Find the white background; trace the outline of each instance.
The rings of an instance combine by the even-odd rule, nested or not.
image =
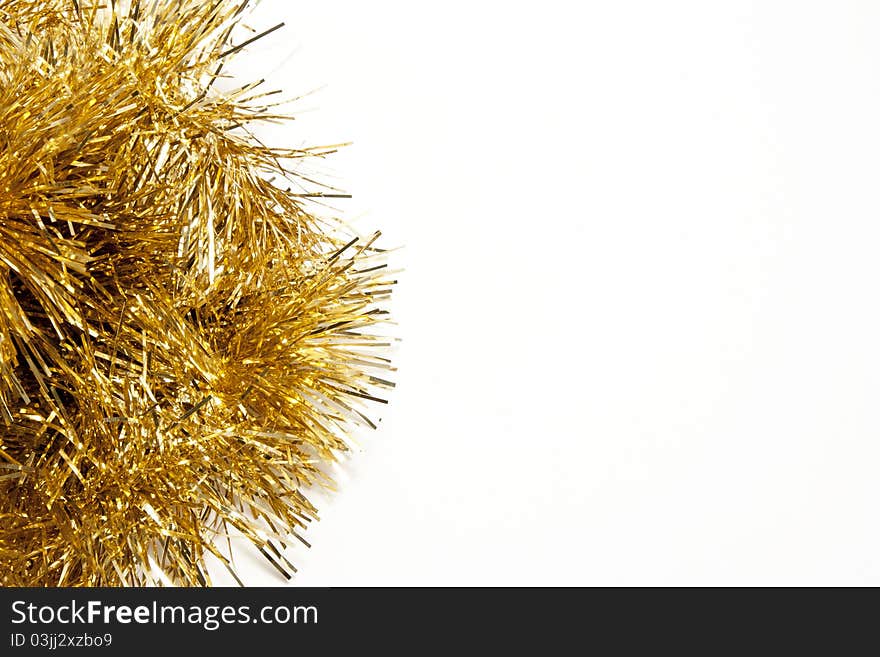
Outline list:
[[[339,493],[316,496],[323,518],[306,533],[314,548],[292,548],[298,585],[595,585],[880,584],[880,414],[880,258],[880,4],[873,2],[748,1],[444,2],[265,1],[249,23],[261,30],[283,20],[288,26],[251,47],[236,66],[246,79],[264,77],[293,96],[327,85],[295,106],[298,122],[272,134],[275,143],[355,142],[322,169],[356,197],[337,206],[365,232],[381,227],[388,245],[404,245],[394,264],[404,268],[392,307],[399,322],[398,385],[379,431],[361,436],[362,448],[341,468]],[[281,585],[271,566],[239,552],[239,566],[248,584]]]

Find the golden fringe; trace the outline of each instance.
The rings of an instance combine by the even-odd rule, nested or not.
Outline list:
[[[233,572],[230,550],[218,547],[230,534],[244,536],[288,578],[293,568],[284,557],[285,542],[318,516],[302,490],[329,480],[324,469],[345,450],[353,427],[372,424],[361,411],[388,383],[387,340],[377,334],[392,283],[375,237],[351,237],[341,223],[320,218],[306,210],[307,199],[323,192],[296,193],[309,183],[290,170],[295,161],[333,152],[334,148],[284,149],[264,147],[246,128],[252,122],[281,119],[254,83],[221,95],[214,84],[228,58],[241,48],[231,41],[234,28],[248,2],[168,0],[120,4],[61,0],[0,0],[0,583],[7,586],[211,585],[205,562],[211,554]]]

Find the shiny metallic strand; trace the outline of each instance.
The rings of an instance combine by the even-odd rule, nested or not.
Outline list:
[[[249,124],[281,118],[256,80],[229,93],[216,91],[216,79],[251,34],[237,40],[235,28],[248,2],[177,0],[120,3],[59,0],[0,0],[0,583],[6,586],[210,585],[205,559],[216,559],[233,571],[228,536],[243,536],[286,577],[294,570],[283,550],[318,514],[304,494],[310,485],[330,483],[325,467],[346,451],[353,428],[372,425],[364,406],[382,401],[390,369],[381,328],[392,281],[375,236],[355,237],[343,224],[314,214],[313,197],[332,192],[297,176],[298,161],[331,153],[335,147],[305,149],[269,148],[250,136]]]

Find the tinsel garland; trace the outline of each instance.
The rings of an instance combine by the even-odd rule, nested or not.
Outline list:
[[[364,411],[389,386],[383,305],[393,284],[375,234],[364,239],[312,204],[333,192],[304,176],[302,164],[335,148],[277,148],[264,145],[249,130],[253,122],[285,120],[257,80],[219,92],[226,62],[254,38],[235,29],[249,2],[186,0],[114,1],[60,0],[0,0],[0,583],[7,586],[211,585],[206,559],[225,565],[237,579],[229,545],[246,540],[286,577],[293,571],[284,549],[318,514],[306,496],[308,487],[330,483],[326,467],[348,449],[352,429],[373,424]]]

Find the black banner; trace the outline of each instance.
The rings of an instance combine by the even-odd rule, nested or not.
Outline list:
[[[90,650],[97,654],[178,654],[183,649],[223,650],[222,654],[292,654],[303,647],[338,654],[351,644],[373,649],[394,648],[417,654],[442,649],[469,654],[475,646],[553,649],[555,654],[579,653],[592,646],[626,652],[647,646],[714,648],[725,647],[763,651],[770,648],[790,648],[793,640],[807,638],[812,648],[820,647],[824,639],[837,652],[856,636],[854,629],[873,627],[870,606],[850,613],[842,602],[851,592],[818,593],[814,591],[617,589],[507,589],[407,588],[395,589],[216,588],[210,589],[0,589],[0,655]],[[834,632],[834,617],[847,623],[845,631]]]

